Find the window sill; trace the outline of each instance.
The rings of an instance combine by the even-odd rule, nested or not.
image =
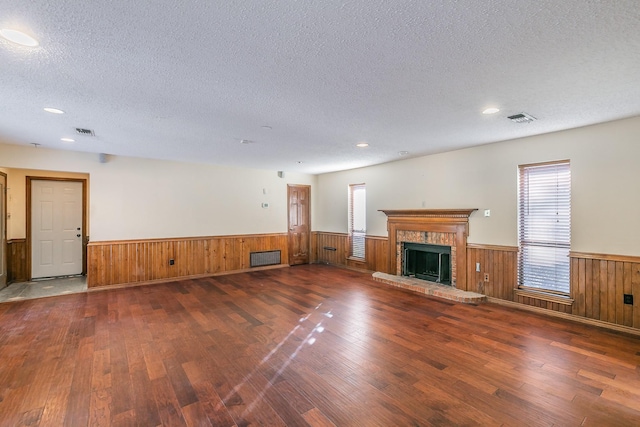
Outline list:
[[[527,289],[527,290],[515,288],[514,291],[514,295],[542,300],[546,301],[570,306],[573,305],[574,299],[569,297],[546,292]]]

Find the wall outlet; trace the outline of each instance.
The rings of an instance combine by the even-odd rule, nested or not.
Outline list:
[[[484,275],[484,282],[489,282],[489,275],[490,274],[486,273]]]
[[[633,295],[631,294],[624,294],[623,298],[623,302],[624,304],[633,305]]]
[[[174,265],[175,263],[174,259],[169,259],[169,265]]]
[[[267,202],[263,203],[262,202],[261,207],[267,209],[265,208],[269,208],[269,203],[265,203]]]

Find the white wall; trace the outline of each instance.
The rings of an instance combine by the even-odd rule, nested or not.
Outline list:
[[[570,159],[572,175],[572,251],[628,255],[640,255],[640,119],[636,117],[624,120],[493,144],[349,171],[320,175],[318,179],[317,204],[315,229],[334,232],[347,232],[347,185],[355,183],[365,183],[367,187],[367,209],[368,235],[387,236],[386,217],[379,209],[440,208],[479,208],[471,217],[469,242],[487,244],[517,246],[517,171],[520,164]],[[482,217],[483,209],[491,209],[491,217]]]
[[[245,234],[278,233],[287,232],[287,184],[312,185],[312,227],[315,216],[315,185],[318,178],[311,175],[286,173],[284,178],[278,178],[276,171],[206,165],[113,156],[104,164],[100,163],[96,154],[51,150],[0,143],[0,166],[10,168],[50,170],[84,173],[90,174],[90,239],[93,241]],[[263,202],[269,203],[269,209],[260,207]],[[26,237],[14,235],[9,238]]]
[[[423,200],[426,208],[479,208],[471,217],[469,241],[476,243],[517,246],[517,166],[523,164],[563,159],[571,160],[572,180],[572,251],[640,256],[640,171],[637,165],[640,158],[640,117],[614,122],[391,163],[372,167],[317,176],[287,173],[284,179],[278,178],[276,171],[259,170],[121,157],[113,157],[105,164],[99,163],[97,154],[93,154],[0,144],[0,167],[8,168],[11,181],[11,168],[61,171],[90,174],[90,235],[91,241],[283,232],[287,231],[286,183],[312,185],[312,230],[347,232],[347,185],[366,182],[368,234],[386,236],[386,216],[377,209],[422,208]],[[482,209],[491,209],[491,217],[483,218]],[[261,209],[261,202],[269,202],[270,209]],[[26,237],[13,234],[9,238]],[[405,180],[414,183],[405,187]]]

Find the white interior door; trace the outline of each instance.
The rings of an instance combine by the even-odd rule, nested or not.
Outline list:
[[[82,190],[82,182],[64,181],[32,180],[31,185],[32,212],[31,217],[32,278],[39,278],[82,274],[82,204],[83,199]]]
[[[6,252],[6,176],[0,173],[0,289],[4,288],[7,283],[7,275]]]

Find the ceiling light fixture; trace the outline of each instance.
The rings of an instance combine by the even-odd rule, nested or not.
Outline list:
[[[403,156],[405,156],[410,152],[406,151],[402,150],[404,151],[400,151],[399,150],[398,155]]]
[[[493,107],[489,107],[491,108],[488,108],[483,111],[482,110],[482,114],[489,115],[494,114],[500,111],[500,109]]]
[[[32,37],[22,32],[16,30],[8,29],[0,29],[0,35],[4,38],[12,42],[23,46],[30,47],[35,47],[39,45],[38,41]]]
[[[242,144],[249,144],[254,142],[254,141],[246,139],[241,139],[240,142]]]
[[[362,148],[367,147],[370,145],[367,143],[364,142],[356,144],[357,147]]]
[[[66,113],[62,110],[55,108],[50,107],[46,107],[45,106],[44,111],[54,114],[63,114]]]
[[[75,142],[75,140],[70,138],[61,138],[61,141],[66,142]]]

